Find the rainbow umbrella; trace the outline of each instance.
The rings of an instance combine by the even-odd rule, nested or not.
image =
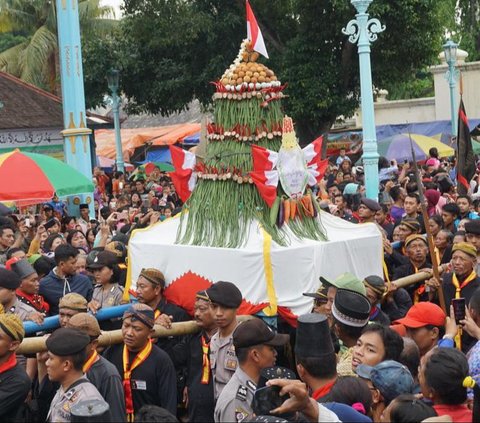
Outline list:
[[[20,205],[26,205],[37,204],[51,199],[55,193],[60,197],[76,194],[93,192],[94,188],[92,181],[77,170],[61,161],[47,155],[23,152],[18,150],[0,155],[0,202],[14,202]]]
[[[383,156],[390,160],[395,159],[399,162],[403,162],[405,160],[412,160],[410,137],[411,137],[417,160],[422,161],[428,159],[428,152],[431,147],[436,147],[440,157],[449,157],[454,155],[455,153],[454,149],[433,138],[418,134],[398,134],[378,141],[378,152],[380,156]]]

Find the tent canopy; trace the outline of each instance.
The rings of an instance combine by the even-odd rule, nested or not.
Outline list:
[[[200,131],[200,123],[186,123],[181,124],[152,128],[143,128],[121,129],[121,134],[123,155],[125,160],[129,161],[136,148],[140,147],[148,143],[150,146],[168,146],[183,141],[185,138],[193,135]],[[95,141],[97,145],[96,151],[98,156],[102,156],[114,159],[116,154],[115,143],[115,130],[100,129],[95,132]]]

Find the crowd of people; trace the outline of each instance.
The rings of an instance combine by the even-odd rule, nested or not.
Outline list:
[[[344,270],[339,262],[337,278],[320,278],[317,291],[302,293],[312,301],[311,313],[299,316],[295,328],[279,317],[239,319],[238,310],[242,302],[241,281],[219,281],[196,294],[193,316],[166,298],[164,269],[142,268],[135,285],[135,292],[125,292],[128,242],[132,230],[146,227],[180,212],[181,203],[168,176],[156,169],[149,175],[137,170],[130,178],[120,172],[109,175],[95,168],[95,219],[91,219],[89,204],[78,204],[78,217],[71,216],[58,197],[38,208],[0,216],[0,417],[5,421],[71,422],[84,401],[94,400],[109,407],[94,407],[105,421],[172,421],[211,422],[271,421],[384,422],[437,421],[469,422],[480,421],[480,278],[477,271],[480,261],[479,183],[476,176],[467,195],[457,195],[453,162],[439,159],[436,150],[430,150],[430,157],[420,168],[421,187],[411,164],[379,159],[380,201],[365,198],[363,168],[354,166],[344,150],[332,160],[324,179],[315,190],[322,209],[349,222],[376,224],[383,236],[384,274],[360,278]],[[46,338],[46,352],[31,353],[20,349],[23,338],[46,335],[42,333],[25,334],[24,322],[42,324],[47,316],[58,315],[60,326]],[[194,319],[200,331],[192,334],[154,338],[155,324],[170,330],[172,324]],[[127,307],[122,317],[99,321],[94,317],[100,310],[123,304]],[[98,344],[102,331],[121,329],[122,342],[105,347]],[[425,275],[421,280],[401,284],[417,273]],[[426,231],[433,235],[434,249],[430,249]],[[423,218],[422,207],[426,208],[428,220]]]

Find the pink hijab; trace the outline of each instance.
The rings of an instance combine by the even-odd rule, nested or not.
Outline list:
[[[439,191],[432,189],[427,189],[425,193],[425,197],[427,200],[427,212],[429,216],[436,214],[436,207],[439,201],[441,195]]]

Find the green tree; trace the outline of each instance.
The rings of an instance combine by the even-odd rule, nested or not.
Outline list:
[[[460,47],[469,53],[469,60],[472,61],[479,60],[480,56],[480,0],[458,0],[458,9],[457,9],[459,18],[458,31],[459,39],[454,40],[460,43]]]
[[[25,36],[21,34],[17,34],[12,32],[7,32],[9,33],[0,34],[0,53],[16,45],[25,41],[26,37]]]
[[[53,92],[57,93],[58,79],[58,48],[55,0],[0,0],[0,34],[15,31],[20,31],[27,36],[0,54],[0,69],[35,85]],[[110,7],[100,6],[100,0],[80,0],[78,5],[82,35],[87,38],[101,35],[111,29],[115,22],[107,17],[113,12]]]
[[[130,101],[130,110],[166,114],[183,109],[194,97],[205,105],[209,105],[213,89],[207,82],[217,80],[235,58],[242,38],[246,37],[245,0],[125,0],[124,17],[116,44],[121,60],[123,89]],[[286,112],[294,117],[301,141],[309,141],[327,130],[338,115],[351,115],[359,104],[358,56],[356,46],[351,44],[341,30],[356,13],[348,0],[254,0],[252,4],[263,33],[271,59],[266,63],[283,81],[289,83]],[[445,26],[442,20],[453,0],[375,0],[369,10],[370,16],[379,18],[387,29],[372,46],[373,80],[376,87],[386,88],[413,79],[417,73],[432,63],[441,48]],[[87,78],[95,78],[99,75],[91,74]]]

